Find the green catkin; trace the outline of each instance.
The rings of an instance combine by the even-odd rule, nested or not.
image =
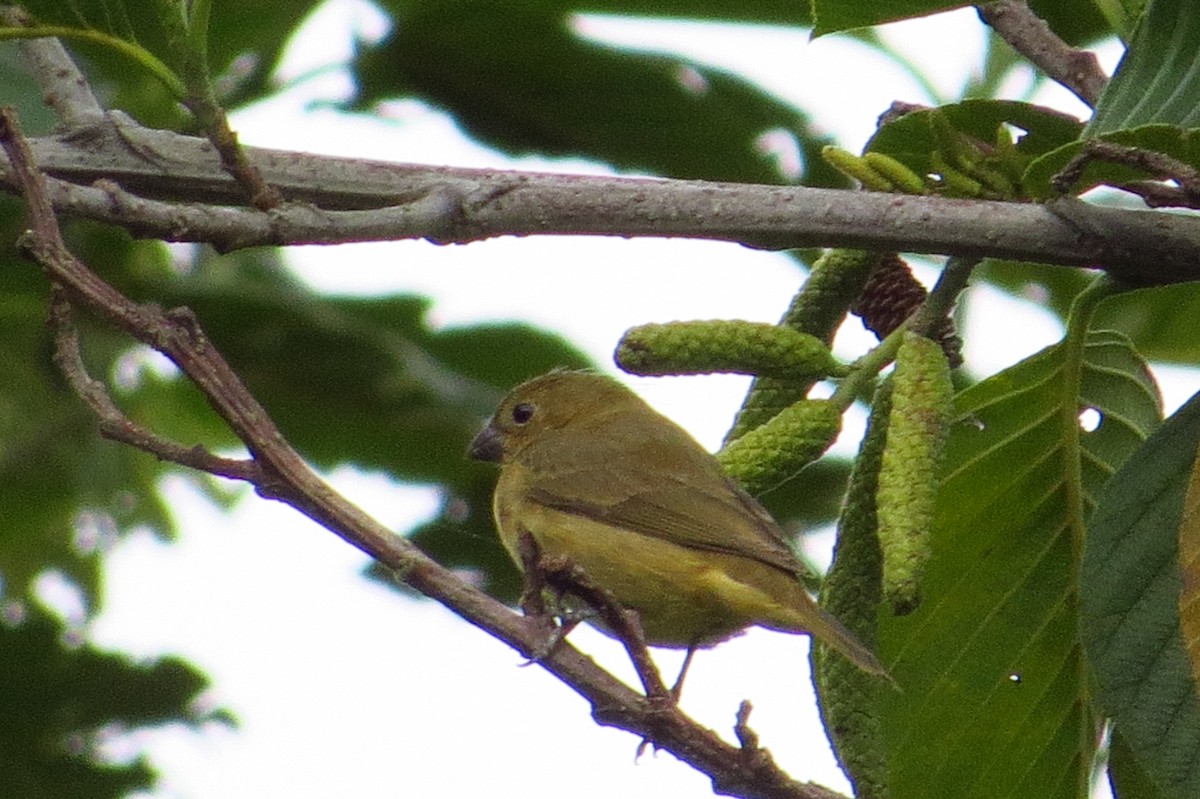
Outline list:
[[[985,163],[971,173],[975,177],[986,187],[985,197],[1000,199],[1015,199],[1019,194],[1017,185],[1000,170],[999,166]]]
[[[984,191],[983,184],[966,174],[956,167],[949,164],[946,159],[942,157],[940,153],[935,151],[931,156],[931,169],[940,176],[943,193],[952,197],[965,197],[972,198],[979,197]]]
[[[843,249],[827,250],[815,263],[807,279],[783,315],[779,324],[814,336],[828,344],[844,319],[849,305],[857,297],[871,272],[883,257],[882,253]]]
[[[787,327],[736,320],[710,320],[641,325],[627,331],[616,348],[615,359],[620,367],[630,373],[645,376],[720,373],[736,373],[769,376],[787,380],[811,380],[844,373],[844,367],[836,361],[825,343],[816,337]]]
[[[869,275],[882,258],[882,254],[856,250],[834,249],[826,252],[815,262],[807,279],[778,324],[808,334],[828,343],[845,317],[849,305],[860,293]],[[768,421],[783,409],[805,397],[814,383],[810,380],[782,380],[770,377],[759,377],[754,380],[743,404],[725,440],[726,445]]]
[[[756,428],[723,448],[717,455],[727,473],[753,495],[774,487],[794,476],[805,466],[819,458],[836,438],[841,428],[841,408],[829,400],[802,400],[789,406],[777,414],[767,423]]]
[[[938,468],[952,413],[953,391],[949,367],[941,345],[912,332],[906,334],[898,353],[892,377],[893,391],[886,446],[883,454],[876,502],[880,544],[883,555],[883,592],[897,616],[911,612],[920,603],[920,580],[930,553],[929,535],[938,487]]]
[[[891,407],[891,378],[878,384],[865,434],[850,476],[845,501],[839,519],[833,563],[820,589],[820,603],[867,646],[875,651],[877,614],[882,595],[881,586],[882,559],[877,533],[876,496]],[[820,712],[839,762],[854,786],[854,795],[860,799],[885,799],[888,795],[886,784],[886,758],[878,700],[879,691],[885,689],[878,679],[866,674],[829,648],[814,641],[810,654]]]
[[[895,192],[917,195],[927,194],[929,190],[923,177],[914,172],[901,162],[890,156],[880,152],[867,152],[861,157],[864,161],[875,173],[880,175],[894,186]]]
[[[881,192],[896,192],[897,188],[886,175],[877,172],[867,160],[849,151],[828,144],[822,150],[821,154],[823,159],[833,167],[847,176],[859,182],[864,189]]]
[[[1012,143],[1011,137],[1003,126],[997,126],[996,143],[982,141],[953,127],[946,115],[934,112],[929,118],[937,145],[931,157],[931,170],[941,175],[943,193],[953,196],[982,197],[992,199],[1018,199],[1021,195],[1019,179],[1025,168]]]

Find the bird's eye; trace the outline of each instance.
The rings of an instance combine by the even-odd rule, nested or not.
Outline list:
[[[513,421],[519,425],[524,425],[533,417],[535,410],[533,405],[526,403],[519,403],[513,407],[511,414]]]

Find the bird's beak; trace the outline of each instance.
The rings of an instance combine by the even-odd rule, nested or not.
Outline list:
[[[503,447],[500,433],[490,424],[482,429],[471,442],[466,453],[470,458],[481,461],[497,463],[501,461],[503,454]]]

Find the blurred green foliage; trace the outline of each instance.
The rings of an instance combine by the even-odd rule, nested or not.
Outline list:
[[[201,710],[197,698],[207,686],[207,679],[191,665],[175,657],[148,662],[136,662],[123,655],[100,651],[62,627],[57,620],[36,610],[19,625],[10,620],[0,623],[0,644],[5,678],[0,682],[0,781],[5,795],[25,799],[60,799],[64,797],[115,798],[154,786],[154,770],[142,755],[127,763],[113,763],[100,752],[105,738],[117,733],[174,722],[196,727],[207,722],[233,724],[235,719],[224,710]]]

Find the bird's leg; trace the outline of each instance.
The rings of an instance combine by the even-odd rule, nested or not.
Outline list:
[[[555,623],[555,615],[547,608],[545,593],[548,586],[539,547],[531,534],[524,532],[518,536],[518,550],[523,568],[523,586],[519,604],[525,616],[537,622],[547,637],[530,656],[530,664],[546,658],[578,624],[581,618],[563,618],[561,623]]]
[[[518,537],[518,551],[522,564],[523,580],[522,593],[519,600],[519,605],[526,616],[537,618],[547,618],[549,614],[546,607],[543,593],[546,586],[545,576],[539,568],[540,558],[540,548],[531,534],[523,531]]]
[[[542,558],[539,565],[547,585],[563,592],[575,595],[586,603],[612,633],[625,647],[642,683],[647,697],[650,701],[674,706],[674,696],[667,689],[658,670],[650,656],[639,617],[635,611],[624,608],[609,592],[592,581],[582,569],[565,558]]]
[[[552,617],[545,605],[545,592],[548,588],[560,595],[571,594],[584,601],[588,608],[583,614],[559,615],[563,622],[553,630],[544,651],[535,652],[530,662],[535,662],[549,654],[581,620],[593,616],[598,617],[626,649],[644,687],[647,699],[656,709],[665,712],[676,710],[678,694],[693,652],[691,647],[674,688],[668,691],[656,666],[650,656],[639,617],[635,611],[624,608],[610,593],[593,582],[582,569],[565,557],[542,557],[535,540],[526,532],[518,537],[518,550],[526,577],[520,605],[527,615],[548,619]],[[648,736],[639,743],[636,756],[640,756],[652,741]]]
[[[677,678],[669,693],[669,701],[664,701],[660,709],[664,710],[678,707],[684,679],[696,650],[696,646],[692,645],[687,650]],[[635,754],[635,760],[639,759],[645,751],[653,742],[648,738],[643,738],[638,747]]]
[[[690,645],[687,650],[677,678],[670,692],[674,702],[678,703],[681,695],[684,679],[691,664],[694,655],[696,651],[696,646]]]

